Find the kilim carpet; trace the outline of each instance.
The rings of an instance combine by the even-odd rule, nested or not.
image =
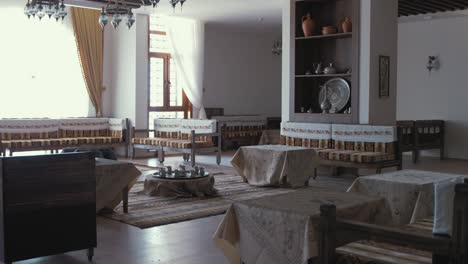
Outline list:
[[[138,227],[142,229],[205,217],[222,214],[226,211],[234,201],[239,201],[253,199],[266,196],[283,194],[295,191],[292,189],[268,188],[251,186],[244,182],[240,176],[235,176],[235,171],[232,167],[218,166],[205,166],[207,171],[211,172],[215,178],[215,187],[218,191],[218,195],[213,197],[168,198],[164,197],[153,197],[140,193],[143,189],[143,182],[140,181],[134,185],[129,194],[129,213],[124,215],[121,204],[111,213],[100,214],[102,216],[128,224]],[[146,170],[151,169],[140,165],[136,166],[141,170]]]

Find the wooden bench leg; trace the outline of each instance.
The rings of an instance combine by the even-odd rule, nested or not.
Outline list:
[[[418,161],[419,156],[419,152],[418,150],[414,150],[412,153],[413,163],[417,163]]]
[[[128,199],[129,189],[128,184],[122,191],[123,208],[123,212],[126,214],[128,214]]]
[[[435,254],[433,254],[432,257],[432,263],[435,264],[441,264],[450,263],[450,258],[447,256],[443,256]]]
[[[218,150],[216,157],[216,161],[217,165],[220,165],[221,163],[221,152]]]
[[[333,166],[330,168],[331,172],[331,176],[338,176],[338,167]]]
[[[318,168],[316,168],[318,167],[314,168],[314,174],[313,178],[315,181],[318,176]]]
[[[319,237],[319,259],[321,264],[327,264],[336,263],[336,208],[334,205],[321,205],[320,208],[321,216],[320,214],[319,231],[318,233]]]
[[[92,262],[92,260],[94,256],[94,248],[89,248],[87,251],[87,257],[89,262]]]
[[[132,154],[131,152],[132,156],[132,159],[135,159],[136,154],[136,150],[132,145]]]
[[[194,167],[196,163],[195,156],[196,156],[195,153],[195,149],[192,149],[191,152],[191,166]]]
[[[165,158],[164,156],[164,152],[163,147],[160,147],[158,150],[158,158],[160,163],[163,164],[164,162],[164,158]]]

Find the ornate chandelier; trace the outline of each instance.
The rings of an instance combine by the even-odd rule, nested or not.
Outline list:
[[[169,0],[169,2],[173,7],[175,10],[175,6],[176,7],[179,2],[180,4],[182,9],[184,2],[185,4],[186,0]],[[158,6],[156,5],[161,1],[159,0],[149,0],[149,1],[153,6],[154,7]]]
[[[58,21],[61,17],[62,21],[68,14],[64,4],[64,0],[28,0],[25,6],[24,11],[25,14],[29,19],[32,15],[33,18],[37,16],[41,20],[46,15],[50,18],[54,17]]]
[[[115,0],[113,4],[111,0],[109,0],[108,5],[102,8],[101,14],[99,18],[99,23],[103,29],[107,25],[110,19],[111,24],[114,28],[114,29],[118,27],[122,20],[125,19],[125,23],[129,29],[132,27],[136,20],[131,8],[124,3],[119,3],[119,1]]]

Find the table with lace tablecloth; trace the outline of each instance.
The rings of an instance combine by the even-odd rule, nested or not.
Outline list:
[[[389,215],[383,198],[368,196],[359,194],[339,192],[317,188],[309,188],[286,194],[233,203],[214,235],[213,240],[232,264],[242,263],[249,264],[295,264],[306,263],[310,259],[318,256],[318,237],[317,230],[320,214],[320,204],[335,204],[337,209],[337,216],[345,219],[377,224],[384,224]]]
[[[319,159],[315,149],[278,145],[262,145],[260,146],[251,146],[241,147],[232,158],[231,163],[239,175],[243,177],[245,181],[254,186],[275,186],[302,187],[307,183],[309,178],[314,175],[314,171],[319,165]]]
[[[446,181],[457,179],[464,179],[467,175],[460,175],[426,171],[410,170],[403,170],[383,174],[359,177],[347,191],[352,192],[383,197],[385,197],[387,204],[391,211],[391,224],[395,226],[401,226],[414,223],[419,220],[434,216],[434,209],[435,201],[434,197],[435,191],[435,184]],[[447,201],[447,206],[453,205],[453,201]]]
[[[96,177],[96,213],[105,208],[111,210],[112,210],[121,202],[123,201],[123,209],[126,214],[128,211],[128,192],[136,182],[141,173],[132,163],[128,162],[97,158],[96,163],[95,175]]]

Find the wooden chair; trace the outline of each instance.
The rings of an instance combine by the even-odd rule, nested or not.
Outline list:
[[[464,264],[468,263],[468,183],[466,180],[465,183],[456,185],[455,190],[453,226],[453,237],[434,236],[431,232],[418,232],[380,226],[359,222],[345,220],[336,218],[336,207],[333,205],[322,205],[320,209],[321,213],[319,229],[319,263],[324,264],[335,264],[337,260],[336,247],[360,240],[369,240],[402,246],[419,250],[430,251],[433,255],[432,259],[434,264]]]
[[[417,120],[415,121],[398,121],[397,125],[399,148],[400,154],[404,152],[412,152],[413,163],[418,162],[420,151],[422,150],[439,149],[441,159],[443,159],[445,155],[445,122],[442,120]]]
[[[7,264],[17,261],[84,249],[88,249],[88,258],[91,262],[93,255],[93,249],[97,246],[96,235],[96,192],[95,161],[93,153],[71,153],[67,154],[0,158],[0,189],[1,193],[0,206],[0,260]]]

